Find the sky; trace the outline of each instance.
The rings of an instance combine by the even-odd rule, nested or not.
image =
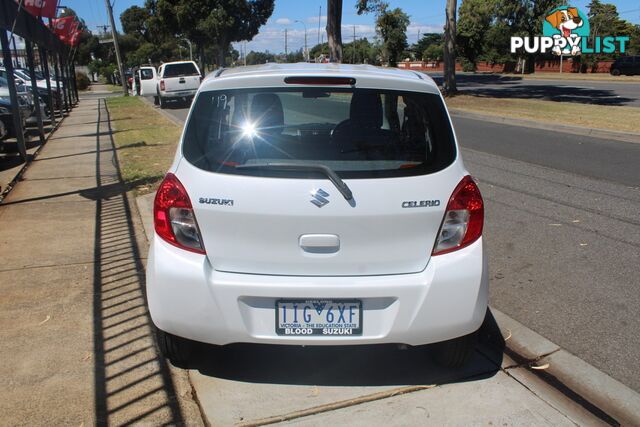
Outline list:
[[[319,38],[326,40],[324,28],[326,24],[326,0],[276,0],[273,14],[254,39],[246,44],[246,51],[263,51],[268,50],[274,53],[284,52],[285,39],[284,30],[287,29],[288,51],[300,50],[304,45],[305,25],[307,32],[307,41],[309,48],[316,44]],[[444,11],[446,0],[388,0],[392,8],[399,7],[410,16],[411,22],[407,32],[408,42],[413,44],[417,39],[419,34],[430,32],[442,32],[445,16]],[[375,17],[370,14],[358,16],[355,8],[356,0],[343,0],[342,35],[344,43],[352,40],[354,25],[357,38],[367,37],[372,40],[375,36]],[[73,8],[93,32],[98,26],[108,24],[105,0],[60,0],[61,5]],[[634,23],[640,24],[640,0],[605,0],[605,2],[615,4],[622,18]],[[114,4],[114,17],[117,27],[121,30],[119,16],[124,10],[133,5],[143,6],[145,0],[113,0]],[[573,0],[568,3],[579,8],[585,9],[590,0]],[[320,34],[318,34],[318,18],[320,6],[322,10],[320,21]],[[240,50],[241,44],[235,44],[235,49]]]

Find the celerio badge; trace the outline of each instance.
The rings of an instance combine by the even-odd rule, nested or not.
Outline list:
[[[402,208],[416,208],[435,207],[440,206],[440,200],[422,200],[418,201],[406,201],[402,202]]]

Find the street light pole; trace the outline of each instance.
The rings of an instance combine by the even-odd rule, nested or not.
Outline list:
[[[190,61],[193,61],[192,50],[192,44],[189,39],[185,38],[184,39],[187,43],[189,46]]]
[[[116,56],[117,63],[120,75],[122,87],[124,92],[124,96],[128,96],[128,88],[121,59],[119,45],[117,37],[117,33],[113,16],[112,6],[111,5],[110,0],[105,0],[106,5],[109,18],[114,45]]]
[[[303,21],[297,20],[295,20],[294,23],[301,23],[304,27],[305,31],[304,40],[304,53],[305,61],[308,62],[309,62],[309,55],[307,45],[307,29],[306,25]]]

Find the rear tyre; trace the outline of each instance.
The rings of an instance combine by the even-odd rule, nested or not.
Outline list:
[[[477,331],[467,335],[439,343],[433,345],[432,352],[432,357],[436,363],[444,367],[451,368],[459,368],[468,363],[476,347],[478,335]]]
[[[611,72],[612,75],[615,76],[619,76],[621,73],[619,69],[612,69]]]
[[[194,346],[193,342],[184,338],[173,335],[156,328],[156,337],[158,346],[162,355],[170,361],[174,366],[185,367],[192,353]]]

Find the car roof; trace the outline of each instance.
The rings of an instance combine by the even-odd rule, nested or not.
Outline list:
[[[425,74],[417,72],[388,67],[378,67],[370,65],[360,65],[329,63],[306,63],[289,63],[285,64],[275,63],[220,69],[209,74],[204,81],[202,90],[214,89],[219,81],[223,80],[241,78],[265,78],[283,76],[345,76],[370,80],[374,79],[379,82],[387,80],[392,80],[404,82],[412,86],[417,83],[428,86],[430,92],[438,92],[438,88],[432,78]]]

